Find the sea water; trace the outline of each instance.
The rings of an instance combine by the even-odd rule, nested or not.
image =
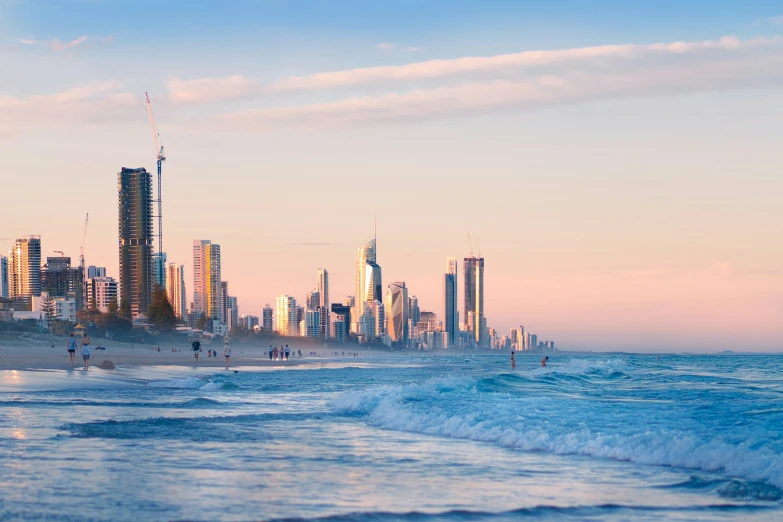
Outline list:
[[[559,519],[593,520],[783,520],[783,356],[664,356],[634,355],[552,356],[548,368],[539,367],[540,356],[518,355],[514,372],[506,355],[360,357],[291,367],[239,368],[240,372],[166,367],[102,370],[0,372],[0,520],[238,520],[319,518],[392,521]]]

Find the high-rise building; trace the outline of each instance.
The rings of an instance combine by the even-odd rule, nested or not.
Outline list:
[[[226,324],[228,325],[229,329],[233,329],[237,327],[238,319],[239,315],[238,308],[238,302],[237,297],[233,296],[227,296],[226,317]]]
[[[307,309],[305,312],[300,329],[300,335],[304,337],[313,338],[320,337],[320,310]]]
[[[306,295],[306,310],[314,310],[319,307],[321,302],[320,293],[318,290],[314,290]]]
[[[298,332],[297,311],[296,301],[294,297],[286,295],[280,295],[276,301],[276,331],[285,336],[296,336]],[[266,312],[264,317],[266,320]]]
[[[406,342],[408,337],[408,320],[409,302],[407,289],[404,282],[395,282],[388,286],[386,303],[387,327],[387,333],[393,344],[397,344]]]
[[[92,307],[93,303],[96,309],[104,313],[108,313],[111,302],[117,304],[118,291],[117,282],[112,277],[96,277],[94,278],[88,278],[85,284],[84,298],[87,307]]]
[[[86,278],[91,279],[89,278],[93,278],[106,277],[107,276],[105,267],[99,267],[91,265],[87,267],[87,271]]]
[[[353,316],[357,322],[353,328],[358,331],[359,326],[358,323],[359,319],[364,312],[364,304],[371,304],[377,299],[383,299],[381,273],[381,268],[376,261],[376,241],[374,238],[358,250],[356,270],[356,292]]]
[[[123,168],[118,175],[119,213],[119,245],[120,289],[121,299],[128,304],[131,314],[134,318],[147,313],[151,301],[153,285],[152,262],[152,243],[153,239],[152,218],[152,196],[151,175],[144,168],[134,169]]]
[[[329,296],[329,282],[328,271],[325,269],[319,268],[317,272],[318,281],[317,285],[317,289],[319,293],[320,299],[319,306],[320,306],[328,310],[330,305]]]
[[[273,331],[273,310],[269,304],[266,304],[262,311],[262,327],[265,332],[269,333]]]
[[[484,347],[486,334],[482,325],[485,324],[484,311],[484,258],[479,258],[472,256],[464,259],[464,303],[465,323],[472,326],[472,330],[474,334],[477,347]]]
[[[186,305],[186,291],[184,273],[184,265],[173,263],[167,263],[166,270],[166,291],[168,298],[177,317],[181,319],[186,319],[187,312]]]
[[[319,327],[319,337],[327,340],[330,336],[330,311],[326,308],[319,305],[316,309],[319,313],[320,324]]]
[[[386,333],[386,326],[385,308],[382,302],[377,300],[372,303],[373,316],[375,331],[375,339],[383,339]]]
[[[4,256],[0,256],[0,297],[8,298],[9,294],[8,265],[8,258]]]
[[[228,281],[220,281],[220,294],[219,298],[220,314],[220,320],[224,323],[229,325],[228,318],[229,298]]]
[[[41,243],[40,236],[31,235],[17,238],[9,254],[8,273],[8,297],[14,300],[14,306],[16,310],[27,311],[32,311],[32,298],[41,295]]]
[[[444,277],[444,318],[445,330],[448,335],[448,340],[449,346],[453,346],[458,337],[459,325],[458,308],[457,304],[458,300],[457,283],[458,278],[457,263],[457,259],[452,257],[447,259],[447,268]]]
[[[338,316],[343,316],[345,323],[345,330],[343,333],[344,337],[348,337],[350,330],[350,326],[352,323],[352,316],[353,302],[347,298],[346,301],[343,305],[336,303],[332,303],[331,308],[331,317],[334,318]]]
[[[73,299],[76,307],[77,311],[85,307],[89,306],[89,303],[83,303],[83,298],[84,284],[82,280],[82,271],[80,267],[71,267],[71,257],[47,257],[47,262],[41,269],[42,292],[46,292],[52,298]]]
[[[223,320],[222,313],[224,309],[224,304],[221,300],[222,296],[221,281],[221,256],[220,245],[214,244],[207,240],[193,240],[193,310],[201,313],[209,320]]]
[[[348,317],[344,314],[339,314],[331,313],[330,332],[330,337],[335,340],[335,342],[341,343],[345,342],[347,335],[347,327],[349,322]],[[332,305],[334,308],[335,304]]]
[[[166,252],[154,252],[152,255],[153,279],[153,287],[157,285],[163,289],[167,289],[167,256]]]

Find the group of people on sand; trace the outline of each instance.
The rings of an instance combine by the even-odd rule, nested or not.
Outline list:
[[[231,349],[228,339],[226,339],[224,343],[223,355],[224,355],[226,364],[225,369],[228,370],[230,365]],[[201,343],[196,336],[192,344],[192,349],[194,353],[195,359],[198,363],[199,359],[199,355],[201,351]],[[209,356],[212,357],[212,356],[217,357],[217,351],[213,349],[209,349]]]
[[[278,349],[278,347],[270,345],[268,355],[269,353],[269,359],[276,361],[288,360],[290,356],[291,351],[288,345],[282,346]],[[299,350],[298,354],[301,359],[301,350]]]
[[[512,370],[516,368],[515,353],[512,349],[510,359]],[[540,361],[541,367],[545,368],[547,367],[546,363],[550,357],[546,356]]]
[[[89,368],[89,362],[91,353],[90,342],[90,337],[85,333],[81,339],[80,352],[82,356],[84,364],[84,369],[86,372]],[[71,363],[72,363],[72,368],[75,364],[75,356],[77,348],[76,344],[76,340],[74,337],[74,333],[71,333],[68,342],[67,348]]]

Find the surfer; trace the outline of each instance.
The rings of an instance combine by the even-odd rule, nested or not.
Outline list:
[[[516,365],[514,352],[512,349],[510,359],[512,369],[513,371],[516,367]]]
[[[549,357],[547,356],[545,356],[541,361],[541,365],[544,369],[545,368],[547,367],[546,362],[547,362]]]

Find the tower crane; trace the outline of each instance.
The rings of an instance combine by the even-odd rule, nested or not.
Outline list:
[[[149,95],[145,91],[147,113],[153,136],[157,165],[157,217],[158,221],[157,234],[158,253],[163,253],[162,242],[162,163],[166,161],[164,153],[164,148],[160,141],[160,137],[157,131]]]
[[[469,246],[469,253],[470,257],[474,257],[473,251],[472,248],[472,244],[470,236],[470,234],[468,231],[467,235]]]
[[[89,222],[89,212],[86,215],[82,242],[80,252],[80,265],[83,279],[84,279],[85,261],[85,256],[84,256],[86,244],[88,224]]]

